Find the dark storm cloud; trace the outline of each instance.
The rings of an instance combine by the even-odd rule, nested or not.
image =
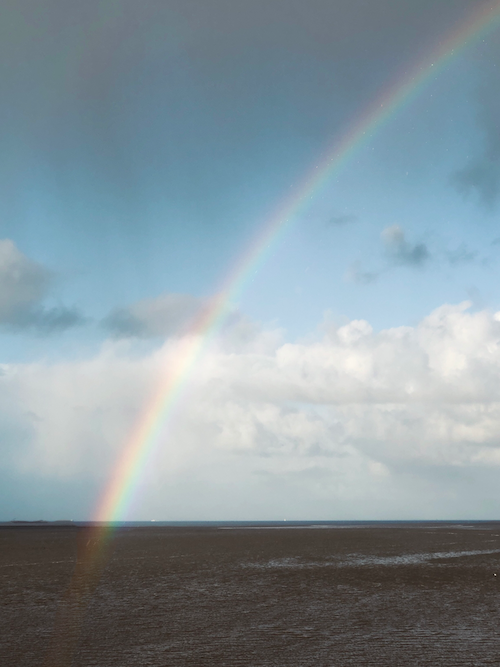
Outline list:
[[[382,237],[387,255],[393,263],[401,265],[416,266],[421,266],[429,260],[430,254],[427,246],[423,243],[411,244],[406,240],[404,232],[398,225],[394,225],[383,230]]]
[[[238,206],[250,170],[259,188],[273,191],[289,183],[291,164],[305,164],[337,132],[342,130],[384,84],[415,59],[470,8],[470,2],[437,3],[433,0],[414,2],[394,0],[335,2],[328,0],[255,0],[251,2],[219,0],[147,1],[48,0],[42,4],[22,0],[5,0],[0,7],[0,57],[2,64],[0,114],[5,142],[2,180],[6,200],[18,207],[25,187],[41,173],[63,199],[97,199],[98,206],[122,206],[123,220],[138,219],[138,208],[154,194],[168,198],[169,202],[189,201],[194,210],[218,214],[223,202]]]
[[[10,239],[0,240],[0,326],[9,329],[20,330],[33,330],[42,334],[49,334],[64,330],[82,323],[84,319],[76,309],[69,309],[63,306],[47,308],[42,303],[48,295],[54,275],[46,268],[22,254]]]

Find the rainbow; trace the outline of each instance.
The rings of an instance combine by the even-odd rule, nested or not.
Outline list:
[[[230,273],[223,286],[180,341],[175,361],[167,370],[155,395],[133,431],[112,474],[110,481],[97,506],[93,521],[110,523],[124,520],[148,460],[159,441],[162,432],[184,393],[193,370],[202,354],[221,327],[232,304],[250,278],[266,260],[271,249],[313,197],[332,176],[358,150],[399,110],[410,103],[433,78],[463,49],[479,39],[500,23],[500,1],[483,7],[457,29],[401,79],[387,87],[341,138],[328,147],[319,161],[264,225],[252,244]]]
[[[179,341],[175,361],[169,364],[153,399],[132,432],[114,469],[110,481],[98,503],[90,527],[81,533],[75,570],[58,612],[51,644],[44,662],[45,667],[56,667],[69,664],[77,643],[86,608],[106,564],[114,527],[126,516],[145,469],[146,465],[187,389],[192,372],[201,356],[220,329],[231,307],[250,278],[266,260],[272,248],[314,196],[331,177],[358,150],[400,109],[411,102],[429,82],[465,47],[478,40],[500,23],[500,0],[484,5],[455,30],[436,48],[401,79],[386,88],[382,93],[364,112],[343,136],[325,150],[322,157],[264,225],[247,251],[234,266],[220,290]]]

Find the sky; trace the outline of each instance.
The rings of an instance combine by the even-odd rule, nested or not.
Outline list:
[[[150,405],[165,372],[177,359],[190,323],[222,287],[277,209],[295,193],[324,155],[385,91],[491,2],[480,0],[177,0],[0,1],[0,117],[3,128],[0,179],[0,519],[90,519],[123,454],[125,444]],[[174,410],[158,416],[157,438],[132,487],[124,520],[492,519],[500,512],[500,76],[500,27],[495,27],[463,47],[351,155],[300,208],[232,298],[228,313],[197,359]]]

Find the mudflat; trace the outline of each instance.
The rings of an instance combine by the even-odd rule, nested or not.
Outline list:
[[[340,667],[345,665],[422,666],[500,665],[500,523],[425,523],[394,523],[243,526],[150,526],[119,529],[114,535],[104,569],[83,610],[69,664],[79,667],[207,666]],[[8,526],[0,529],[0,665],[26,667],[42,665],[49,649],[57,614],[74,571],[82,526]]]

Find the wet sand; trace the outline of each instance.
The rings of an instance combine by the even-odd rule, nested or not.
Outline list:
[[[290,527],[213,526],[201,527],[137,527],[117,531],[105,569],[88,603],[72,662],[75,667],[141,666],[342,666],[346,665],[417,666],[500,665],[500,523],[468,523],[463,522]],[[58,607],[74,571],[80,527],[46,526],[0,528],[0,665],[22,667],[42,665],[48,649]]]

